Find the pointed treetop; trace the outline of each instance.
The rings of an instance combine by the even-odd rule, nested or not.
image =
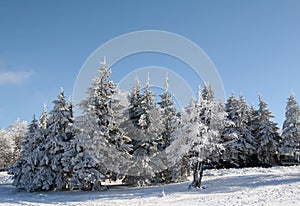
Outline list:
[[[31,124],[37,124],[37,121],[35,113],[32,118]]]
[[[64,99],[65,95],[64,94],[64,88],[62,86],[60,89],[60,93],[59,97],[60,99]]]
[[[135,82],[136,84],[140,84],[140,82],[138,76],[136,74],[135,78]]]
[[[261,93],[257,94],[259,95],[259,101],[262,101],[262,94]]]
[[[108,68],[109,65],[106,63],[106,56],[104,56],[103,61],[99,63],[102,65],[102,68]]]
[[[39,123],[39,127],[45,129],[46,129],[47,125],[48,117],[46,105],[44,102],[43,111],[43,112],[40,116]]]
[[[164,86],[166,91],[168,91],[169,87],[169,83],[168,80],[169,80],[168,76],[168,72],[166,72],[165,81],[165,85]]]
[[[106,78],[106,79],[110,76],[111,72],[112,71],[108,69],[109,67],[109,66],[106,62],[106,58],[104,55],[103,61],[100,62],[101,66],[102,65],[101,67],[97,69],[97,73],[98,71],[100,75],[102,77],[100,78]],[[98,77],[93,80],[98,81],[95,79],[99,78],[101,77],[99,77]]]
[[[193,107],[195,106],[196,99],[195,101],[194,97],[191,97],[190,102],[190,106]]]
[[[43,110],[43,114],[47,113],[47,106],[45,102],[44,101]]]
[[[239,96],[243,96],[243,92],[241,91],[240,90]]]
[[[202,90],[202,99],[207,100],[214,100],[214,92],[212,88],[209,84],[210,83],[204,82],[204,88]]]
[[[136,76],[135,81],[135,88],[140,89],[140,82],[138,76]]]
[[[232,89],[231,96],[234,97],[235,97],[234,89],[233,91]]]
[[[235,98],[235,94],[233,90],[232,89],[231,94],[228,98],[228,99],[232,99]]]
[[[243,95],[240,95],[239,97],[239,101],[242,102],[246,103],[246,101]]]
[[[260,108],[265,107],[266,108],[267,107],[267,103],[263,101],[262,94],[259,93],[259,106]]]
[[[291,99],[295,99],[295,95],[293,91],[291,91],[290,98]]]
[[[150,75],[148,71],[147,76],[147,81],[146,86],[149,87],[150,87]]]
[[[202,90],[200,85],[198,85],[198,100],[199,102],[201,98],[202,100]]]

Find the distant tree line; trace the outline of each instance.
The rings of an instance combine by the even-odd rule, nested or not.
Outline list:
[[[20,157],[21,145],[23,138],[26,134],[27,130],[27,122],[25,121],[20,122],[18,118],[17,120],[6,129],[1,129],[0,132],[0,171],[6,170],[12,166]]]
[[[286,109],[286,115],[281,134],[276,123],[272,121],[273,116],[260,95],[258,109],[253,106],[248,106],[243,96],[236,97],[233,93],[224,104],[215,100],[213,89],[207,83],[198,92],[197,99],[192,99],[184,111],[178,112],[169,89],[168,78],[166,78],[165,88],[157,103],[155,93],[151,90],[150,77],[143,89],[137,79],[132,90],[128,93],[121,92],[113,81],[109,80],[111,71],[104,62],[102,66],[98,71],[99,75],[92,80],[92,85],[87,91],[87,97],[79,104],[82,114],[74,118],[72,103],[66,100],[62,89],[57,99],[53,100],[53,109],[48,113],[45,106],[42,114],[37,121],[34,115],[32,122],[28,126],[24,123],[17,122],[6,130],[1,130],[0,137],[0,165],[2,169],[9,169],[9,173],[13,175],[14,185],[18,188],[30,191],[53,190],[102,190],[108,188],[100,183],[106,180],[113,181],[120,179],[124,184],[142,186],[185,181],[190,174],[194,177],[190,187],[200,188],[204,165],[208,165],[219,168],[228,167],[271,166],[281,164],[281,157],[289,156],[295,159],[299,158],[300,126],[299,122],[300,110],[293,94],[288,99]]]

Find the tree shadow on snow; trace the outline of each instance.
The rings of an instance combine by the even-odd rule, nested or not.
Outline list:
[[[186,193],[213,194],[233,192],[248,188],[256,188],[275,185],[284,185],[299,182],[300,184],[300,174],[290,174],[284,178],[278,175],[266,174],[259,175],[255,175],[227,176],[217,177],[213,179],[206,180],[207,175],[203,177],[203,184],[207,189],[193,190],[188,190],[188,186],[190,182],[179,183],[173,184],[141,188],[133,187],[117,187],[101,192],[91,192],[71,191],[55,192],[51,191],[47,192],[37,192],[29,193],[25,191],[20,191],[16,189],[10,184],[0,184],[0,203],[11,204],[21,204],[25,202],[33,204],[50,203],[55,204],[73,202],[73,203],[80,202],[102,200],[100,201],[109,200],[132,199],[150,197],[160,197],[167,195],[178,193]]]
[[[261,174],[263,175],[247,175],[227,177],[222,177],[211,180],[209,180],[205,181],[205,176],[204,178],[203,184],[208,188],[200,192],[206,194],[225,193],[238,191],[246,188],[253,189],[268,186],[285,185],[298,182],[300,183],[300,173],[298,174],[289,174],[288,177],[284,178],[280,177],[277,175]]]

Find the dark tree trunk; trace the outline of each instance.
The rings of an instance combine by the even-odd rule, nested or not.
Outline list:
[[[199,188],[201,187],[201,183],[203,174],[203,162],[197,161],[197,162],[194,167],[193,170],[193,181],[189,187],[190,188],[192,187]]]

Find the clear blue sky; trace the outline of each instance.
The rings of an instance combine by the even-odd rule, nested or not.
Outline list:
[[[300,0],[266,0],[248,1],[244,0],[208,1],[197,0],[193,1],[158,0],[148,1],[119,0],[105,1],[80,0],[44,1],[0,0],[0,128],[5,128],[17,118],[30,121],[33,114],[40,115],[42,111],[42,106],[44,102],[48,105],[48,111],[52,108],[52,100],[56,98],[63,85],[66,95],[71,95],[74,83],[80,68],[88,56],[101,45],[113,38],[126,33],[141,30],[162,30],[172,32],[186,37],[194,42],[205,51],[214,63],[222,78],[227,97],[233,89],[237,95],[243,94],[248,102],[257,105],[257,96],[260,92],[275,116],[275,121],[281,125],[284,118],[286,99],[292,91],[300,101]],[[139,66],[158,65],[165,65],[163,58],[154,58],[150,55],[149,59],[136,57]],[[113,77],[117,82],[121,77],[114,73]],[[128,66],[125,61],[115,66]],[[140,61],[146,59],[144,63]]]

